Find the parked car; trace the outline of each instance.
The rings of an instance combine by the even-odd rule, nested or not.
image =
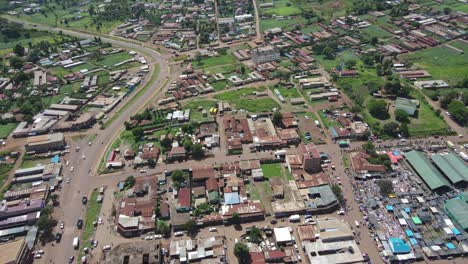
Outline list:
[[[83,220],[81,217],[79,220],[78,218],[77,224],[77,228],[80,229],[83,227]]]
[[[64,229],[64,222],[61,222],[60,225],[60,229]]]
[[[177,231],[179,232],[176,232],[175,231],[174,236],[178,237],[179,236],[183,236],[184,233],[181,231]]]
[[[74,256],[70,256],[68,260],[68,263],[72,263],[74,260]]]
[[[55,237],[56,243],[60,243],[60,242],[62,238],[62,234],[61,233],[57,233]]]
[[[82,201],[83,205],[86,205],[88,200],[86,196],[83,196]]]

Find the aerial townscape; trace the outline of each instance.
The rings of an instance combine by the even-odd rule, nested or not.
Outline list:
[[[464,264],[468,262],[468,55],[468,0],[3,0],[0,7],[0,264],[63,263],[116,264],[237,264],[296,263],[312,264],[383,263],[409,263]]]

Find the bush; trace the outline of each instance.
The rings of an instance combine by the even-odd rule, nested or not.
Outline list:
[[[385,101],[383,100],[370,99],[367,104],[368,110],[369,112],[372,116],[382,120],[388,119],[389,117],[389,115],[387,109],[387,105]]]

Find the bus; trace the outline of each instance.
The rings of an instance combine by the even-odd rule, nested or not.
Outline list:
[[[454,149],[455,147],[455,146],[451,141],[447,141],[446,144],[449,148]]]

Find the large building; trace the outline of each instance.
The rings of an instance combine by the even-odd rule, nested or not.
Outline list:
[[[259,64],[278,60],[280,57],[280,53],[277,51],[271,46],[267,46],[265,47],[261,47],[253,50],[252,55],[252,59],[254,63]]]
[[[432,191],[436,191],[443,190],[449,188],[449,184],[441,174],[430,162],[424,155],[424,154],[418,151],[414,150],[404,154],[406,159],[411,166],[416,172],[424,181],[427,185]]]
[[[468,231],[468,192],[463,192],[457,197],[446,201],[444,206],[445,210],[450,218],[465,231]]]
[[[61,149],[65,147],[65,143],[64,134],[62,133],[55,133],[51,134],[28,137],[27,140],[26,146],[25,146],[27,151],[44,152],[50,151],[53,150]]]
[[[14,241],[6,243],[0,244],[0,263],[7,264],[28,264],[33,262],[33,256],[30,251],[29,247],[24,239],[19,239]]]
[[[311,143],[306,145],[303,144],[299,145],[299,153],[301,156],[303,164],[303,168],[306,172],[311,173],[321,172],[321,161],[320,152],[319,152],[314,144]]]
[[[457,185],[461,187],[468,185],[468,168],[465,164],[465,162],[460,159],[452,153],[448,154],[434,154],[431,158],[434,163],[448,178],[452,184]]]

